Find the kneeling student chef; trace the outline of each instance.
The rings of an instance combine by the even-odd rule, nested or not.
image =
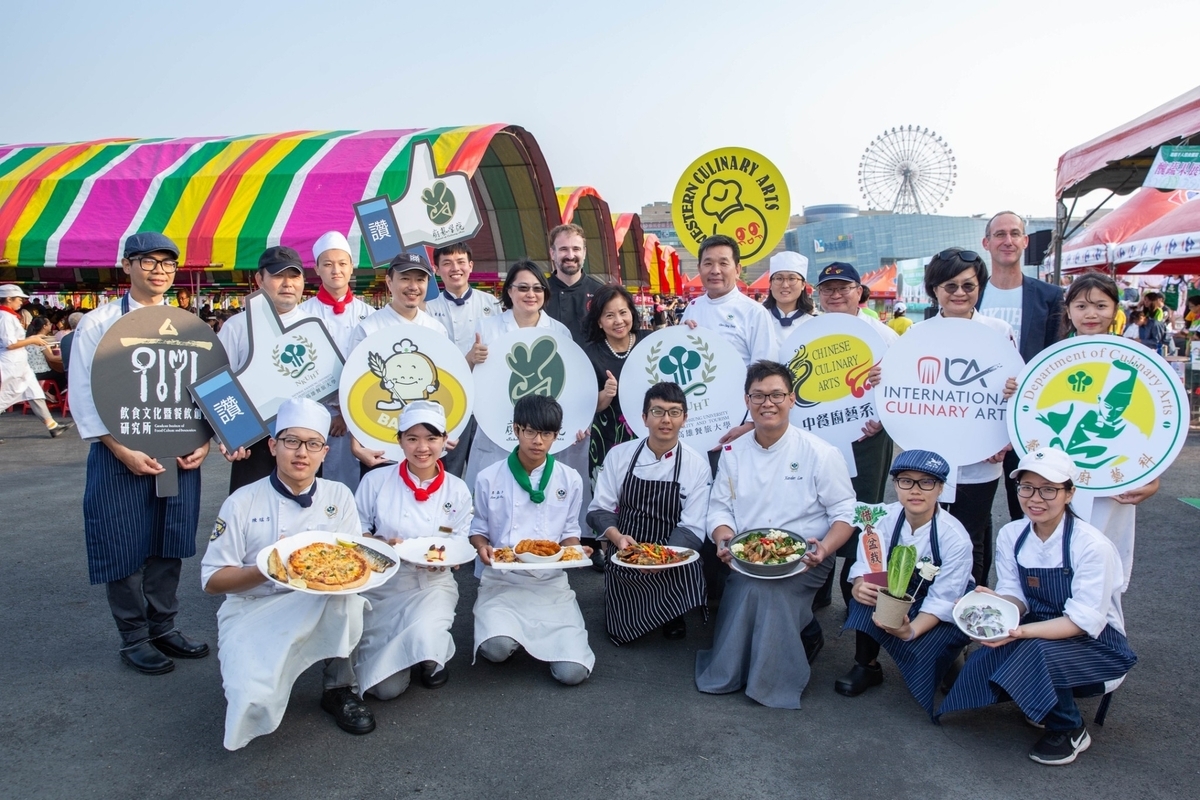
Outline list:
[[[322,596],[285,589],[268,580],[256,567],[256,555],[265,547],[293,534],[316,530],[359,536],[362,532],[353,495],[343,484],[314,477],[325,457],[331,416],[325,407],[309,399],[287,400],[278,411],[275,437],[267,442],[275,461],[275,470],[267,477],[234,491],[223,503],[202,562],[201,579],[205,592],[228,595],[218,612],[218,652],[227,704],[224,747],[236,751],[255,737],[275,731],[283,718],[294,681],[311,665],[325,659],[323,709],[335,717],[340,728],[354,734],[369,734],[375,727],[374,717],[359,697],[350,657],[362,634],[365,599],[359,594]]]
[[[886,514],[876,523],[884,565],[897,545],[916,546],[918,567],[906,591],[916,598],[906,618],[897,629],[883,628],[872,619],[880,587],[864,579],[871,567],[864,557],[857,560],[849,573],[854,585],[845,628],[856,629],[855,664],[848,674],[835,681],[835,691],[846,696],[855,696],[883,682],[883,671],[877,660],[882,646],[891,655],[915,699],[932,716],[935,690],[955,658],[969,641],[953,621],[953,610],[956,600],[972,588],[972,540],[960,522],[938,506],[937,499],[949,474],[949,464],[935,452],[913,449],[896,456],[891,471],[899,502],[886,506]]]
[[[549,663],[553,677],[565,685],[579,684],[589,676],[596,658],[589,645],[584,620],[564,570],[502,571],[490,569],[494,548],[514,547],[523,539],[552,540],[565,547],[579,544],[579,513],[582,500],[582,482],[579,473],[557,461],[548,451],[562,427],[562,409],[553,398],[529,394],[514,404],[513,425],[519,445],[507,458],[484,469],[478,476],[475,489],[476,513],[470,528],[470,540],[478,553],[480,582],[474,610],[476,650],[491,662],[504,662],[522,645],[531,657]]]
[[[1069,764],[1092,742],[1074,698],[1076,688],[1086,697],[1106,692],[1110,681],[1121,679],[1137,660],[1126,639],[1120,600],[1125,575],[1115,546],[1104,534],[1075,515],[1069,504],[1075,493],[1074,482],[1078,474],[1072,458],[1059,449],[1043,448],[1025,454],[1011,473],[1025,518],[1002,527],[996,543],[996,590],[980,587],[979,591],[1004,597],[1021,609],[1020,623],[1001,641],[989,642],[968,657],[960,675],[937,712],[937,717],[949,712],[983,707],[1011,697],[1030,722],[1046,731],[1028,752],[1033,761],[1049,765]]]

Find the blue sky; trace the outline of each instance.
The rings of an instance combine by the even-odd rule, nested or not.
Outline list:
[[[952,144],[958,162],[958,183],[944,213],[979,214],[1006,208],[1044,216],[1053,212],[1054,169],[1060,153],[1193,88],[1200,75],[1189,56],[1160,45],[1194,18],[1194,2],[942,2],[675,2],[648,0],[598,3],[494,2],[433,3],[263,1],[87,3],[19,0],[5,5],[5,79],[0,86],[0,142],[74,141],[105,137],[240,134],[315,128],[388,128],[506,122],[522,125],[537,136],[557,185],[593,184],[616,211],[634,211],[647,201],[668,200],[681,171],[702,152],[729,144],[758,150],[779,165],[790,187],[794,212],[818,202],[861,202],[856,182],[859,159],[870,140],[889,127],[910,124],[933,128]]]

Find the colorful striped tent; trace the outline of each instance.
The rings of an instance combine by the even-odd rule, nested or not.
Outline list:
[[[562,222],[577,224],[584,229],[588,255],[583,268],[585,273],[596,276],[604,280],[619,280],[617,244],[614,236],[611,213],[608,205],[594,188],[589,186],[568,186],[555,189]]]
[[[673,247],[661,243],[655,234],[644,234],[644,249],[649,279],[649,292],[676,296],[683,293],[684,283],[681,273],[679,256]]]
[[[645,245],[645,236],[638,213],[613,213],[612,217],[615,241],[617,246],[620,280],[623,285],[637,289],[649,286],[650,278],[646,260]]]
[[[73,144],[0,145],[0,279],[64,283],[114,277],[125,238],[140,230],[161,230],[181,245],[185,268],[209,270],[210,283],[236,278],[231,271],[254,270],[262,249],[279,243],[295,248],[308,263],[314,241],[327,230],[347,233],[363,267],[369,264],[351,204],[381,194],[396,200],[406,187],[412,143],[429,142],[438,171],[462,171],[469,174],[485,226],[471,243],[479,277],[486,279],[519,258],[548,261],[546,234],[560,219],[548,166],[533,136],[518,126],[495,124],[483,126],[367,131],[306,131],[222,138],[114,139]],[[368,284],[374,274],[363,272]]]

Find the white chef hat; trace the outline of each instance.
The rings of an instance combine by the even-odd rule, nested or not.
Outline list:
[[[303,428],[311,430],[319,434],[323,438],[327,438],[331,422],[330,412],[322,405],[310,399],[304,398],[293,398],[284,402],[278,410],[275,429],[277,434],[285,429],[296,428]]]
[[[399,418],[398,427],[399,432],[403,433],[416,425],[423,423],[444,434],[447,430],[447,423],[443,407],[438,403],[425,400],[416,400],[406,405]]]
[[[341,250],[353,256],[351,247],[345,235],[337,231],[330,231],[321,236],[316,242],[313,247],[313,254],[314,262],[318,262],[321,254],[328,250],[333,249]]]
[[[771,276],[779,272],[794,272],[806,279],[809,263],[807,257],[792,251],[782,251],[772,256],[769,263],[769,272]]]

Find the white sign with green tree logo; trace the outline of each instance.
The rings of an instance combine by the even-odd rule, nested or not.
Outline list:
[[[684,325],[658,331],[639,341],[627,360],[620,376],[618,393],[626,424],[637,437],[643,438],[649,435],[641,414],[645,392],[651,386],[660,382],[672,382],[681,386],[688,401],[688,420],[679,433],[681,441],[702,452],[715,447],[729,428],[740,423],[746,412],[744,397],[745,366],[736,350],[717,333],[701,327],[690,329]]]

